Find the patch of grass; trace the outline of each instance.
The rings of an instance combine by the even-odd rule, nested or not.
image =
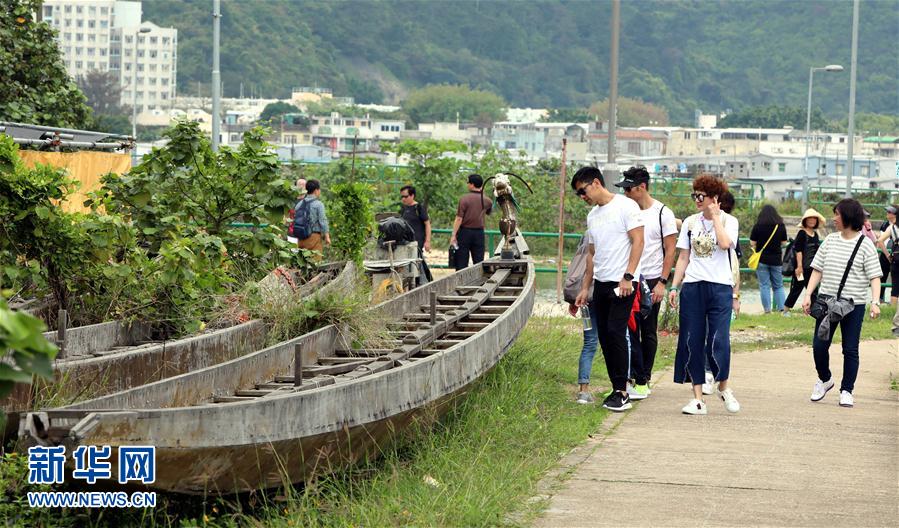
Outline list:
[[[740,315],[731,324],[731,344],[734,351],[751,351],[769,349],[807,346],[811,349],[815,320],[798,311],[794,311],[791,317],[784,317],[779,313],[752,315]],[[862,327],[861,340],[892,339],[892,319],[895,313],[895,308],[890,306],[881,306],[881,316],[873,321],[868,314]],[[841,330],[834,337],[833,343],[841,342]]]
[[[899,391],[899,376],[891,372],[890,375],[890,389],[895,391]]]

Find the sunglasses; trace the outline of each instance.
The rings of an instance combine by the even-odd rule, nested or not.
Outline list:
[[[408,198],[412,195],[407,195],[401,194],[400,197],[402,199]]]
[[[702,202],[706,197],[707,199],[708,195],[704,193],[691,193],[691,198],[696,202]]]
[[[588,187],[594,183],[592,182],[586,184],[582,187],[576,191],[576,195],[580,197],[585,197],[587,193],[587,187]]]

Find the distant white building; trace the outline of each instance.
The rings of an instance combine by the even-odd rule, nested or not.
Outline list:
[[[92,71],[112,72],[117,76],[121,89],[121,104],[131,105],[133,96],[131,89],[132,81],[136,80],[138,112],[170,107],[176,92],[177,60],[177,29],[163,28],[148,22],[141,23],[142,2],[114,0],[45,0],[41,8],[43,19],[58,31],[57,39],[67,70],[71,76],[76,78]]]

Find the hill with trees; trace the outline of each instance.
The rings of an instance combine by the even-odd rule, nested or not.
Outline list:
[[[411,90],[431,84],[461,84],[497,94],[512,105],[538,107],[586,107],[607,97],[608,83],[610,2],[536,1],[525,2],[421,0],[320,1],[223,0],[221,71],[227,96],[237,96],[242,82],[245,93],[284,98],[294,86],[329,86],[339,95],[351,95],[361,102],[398,102]],[[719,2],[649,0],[622,3],[620,74],[620,95],[663,106],[673,123],[690,123],[696,108],[711,112],[770,105],[804,107],[809,67],[837,63],[847,67],[844,73],[816,75],[814,102],[829,119],[844,117],[848,109],[851,2],[771,0],[724,0]],[[897,114],[899,15],[895,2],[875,0],[861,5],[857,102],[858,112]],[[212,23],[208,3],[185,0],[149,0],[144,2],[144,18],[179,29],[179,91],[194,94],[198,84],[209,95]]]

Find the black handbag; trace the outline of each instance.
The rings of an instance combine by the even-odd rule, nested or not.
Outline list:
[[[810,315],[815,319],[819,321],[829,314],[829,302],[835,297],[828,295],[819,294],[816,299],[812,304],[810,308]],[[861,235],[850,257],[843,275],[835,298],[839,301],[849,273],[855,257],[864,239],[864,235]],[[837,322],[842,319],[842,315],[831,317],[833,322]],[[848,300],[852,303],[852,298]]]
[[[456,252],[457,248],[453,245],[450,245],[448,251],[448,267],[454,270],[456,261]]]

